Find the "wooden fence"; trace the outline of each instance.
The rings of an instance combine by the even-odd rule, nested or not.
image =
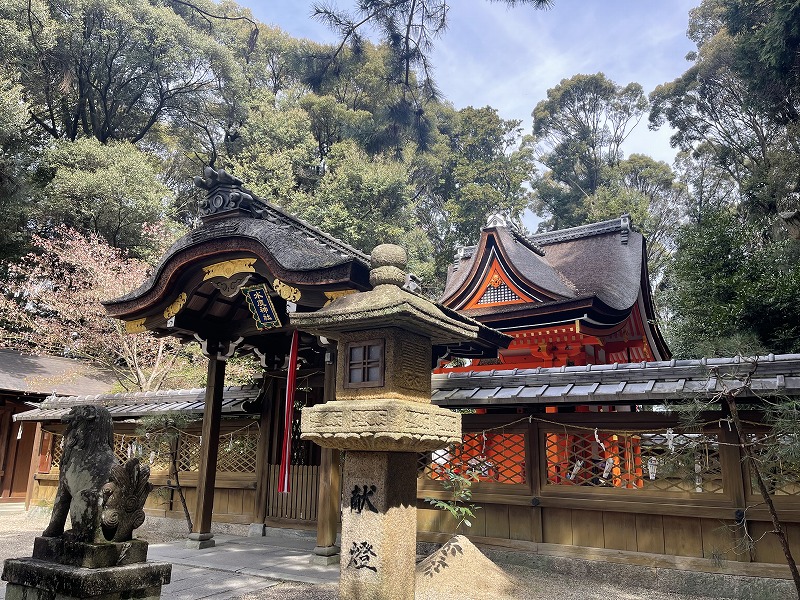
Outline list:
[[[468,534],[479,541],[528,550],[595,557],[720,571],[725,561],[734,561],[740,574],[758,564],[781,564],[784,558],[768,518],[734,434],[720,414],[703,415],[704,426],[686,431],[674,416],[656,412],[511,415],[464,414],[464,440],[462,445],[419,456],[418,529],[420,540],[445,540],[456,526],[449,514],[432,508],[424,498],[448,498],[441,484],[448,472],[468,473],[478,480],[473,487],[473,502],[481,507]],[[255,517],[256,457],[259,432],[253,421],[226,421],[219,441],[220,449],[213,518],[218,522],[251,523]],[[278,464],[267,464],[267,523],[274,526],[315,527],[319,464],[295,464],[292,468],[292,493],[277,493]],[[800,554],[800,465],[782,464],[767,477],[796,555]],[[153,464],[155,485],[166,485],[170,476],[163,448],[154,448],[148,439],[120,429],[115,436],[115,447],[121,460],[134,454]],[[190,510],[194,509],[199,435],[190,429],[179,437],[180,475]],[[147,506],[151,514],[183,518],[174,489],[152,494]],[[41,502],[53,499],[58,471],[37,473],[34,498]],[[53,468],[58,465],[60,435],[42,436],[49,442]],[[759,415],[749,415],[752,441],[756,442],[766,429],[755,424]],[[752,573],[785,575],[785,569],[768,567]],[[297,462],[312,462],[313,452],[297,451]]]
[[[258,440],[260,433],[256,421],[242,420],[225,420],[219,440],[213,521],[246,524],[254,521],[256,513],[255,500]],[[126,424],[116,424],[114,442],[115,453],[121,462],[135,456],[151,467],[151,482],[157,487],[147,500],[146,509],[149,514],[183,519],[184,515],[177,492],[174,488],[175,476],[170,467],[170,442],[155,433],[148,435],[137,435],[133,427]],[[277,494],[277,481],[279,465],[266,465],[269,476],[267,522],[313,528],[316,520],[316,485],[319,465],[294,464],[292,468],[291,478],[292,492],[288,494]],[[195,509],[200,446],[199,429],[190,428],[184,431],[176,431],[172,442],[177,450],[178,479],[184,491],[188,508],[192,514]],[[47,439],[47,447],[42,447],[42,455],[49,458],[41,464],[35,477],[33,496],[35,503],[44,504],[52,502],[57,485],[58,468],[62,452],[63,437],[55,430]],[[303,452],[301,448],[292,454],[295,461],[304,462],[314,458],[313,453]]]
[[[596,557],[659,555],[708,560],[691,563],[691,568],[719,569],[720,560],[741,563],[784,563],[784,558],[776,537],[767,533],[773,528],[735,436],[721,414],[703,414],[703,427],[688,430],[682,427],[677,418],[661,412],[511,415],[464,415],[465,447],[425,455],[420,462],[419,497],[447,497],[438,480],[446,470],[469,472],[480,480],[473,485],[473,502],[481,508],[468,534],[483,541],[539,551],[559,551]],[[800,556],[800,464],[778,464],[768,476],[775,502],[788,530],[793,552]],[[418,504],[418,530],[422,539],[441,540],[454,529],[452,518],[422,502]],[[763,435],[766,429],[755,424],[760,416],[749,415],[752,441]],[[777,568],[773,574],[785,575],[785,569]]]

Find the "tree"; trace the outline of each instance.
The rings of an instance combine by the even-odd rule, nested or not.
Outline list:
[[[387,106],[385,118],[389,125],[383,132],[383,148],[392,146],[397,154],[401,153],[405,142],[411,139],[422,149],[428,149],[434,135],[433,124],[426,112],[429,103],[438,99],[439,94],[432,76],[430,54],[436,39],[446,30],[449,5],[443,0],[365,0],[357,3],[353,13],[341,10],[330,4],[314,4],[313,14],[339,34],[339,43],[319,58],[314,84],[323,80],[329,72],[339,70],[340,58],[348,46],[354,55],[360,55],[366,44],[362,32],[368,28],[378,32],[388,53],[384,73],[390,89],[398,93],[388,93],[392,100]],[[552,0],[491,0],[512,6],[529,4],[537,8],[548,8]]]
[[[368,128],[372,120],[372,115],[368,111],[360,110],[352,110],[332,96],[322,96],[314,94],[307,94],[300,100],[299,105],[309,115],[311,132],[317,143],[319,159],[325,159],[332,145],[342,141],[347,138],[364,139],[363,131]]]
[[[734,68],[739,77],[746,81],[751,95],[758,100],[774,120],[783,124],[800,123],[800,24],[800,4],[793,1],[726,0],[722,3],[721,18],[730,34],[734,36],[736,47],[736,62]]]
[[[391,53],[391,67],[389,71],[391,81],[401,87],[404,100],[417,107],[422,106],[428,100],[437,96],[431,73],[430,54],[436,39],[446,30],[448,5],[444,0],[365,0],[357,3],[355,12],[351,14],[326,4],[315,4],[313,10],[316,17],[325,22],[339,34],[340,41],[327,60],[326,68],[330,68],[348,43],[358,52],[364,42],[361,32],[367,27],[378,31]],[[537,8],[548,8],[552,0],[491,0],[513,6],[520,4],[529,4]]]
[[[23,99],[22,88],[0,74],[0,258],[13,258],[19,254],[27,241],[27,207],[29,200],[29,181],[28,174],[32,163],[37,157],[36,143],[26,135],[27,106]]]
[[[49,180],[42,190],[42,198],[32,213],[42,231],[56,224],[63,224],[89,234],[100,236],[113,247],[126,249],[138,256],[146,254],[148,244],[152,241],[143,229],[144,224],[160,222],[169,215],[169,190],[158,181],[158,165],[152,156],[146,155],[128,142],[108,142],[105,146],[94,138],[83,138],[76,141],[58,141],[43,156],[43,176],[51,174]]]
[[[682,185],[687,192],[685,212],[690,221],[698,224],[702,222],[705,215],[708,211],[715,212],[726,206],[731,207],[737,205],[740,200],[739,190],[734,179],[730,176],[729,172],[720,166],[715,159],[712,151],[708,151],[705,146],[701,145],[692,150],[679,152],[674,163],[675,170]]]
[[[193,113],[204,95],[220,92],[220,83],[233,77],[235,72],[232,56],[209,35],[191,26],[169,6],[147,0],[92,0],[85,2],[70,0],[65,2],[12,0],[0,7],[0,23],[24,38],[24,43],[5,59],[16,71],[30,103],[30,117],[48,136],[73,140],[83,136],[94,137],[103,142],[111,140],[140,141],[159,121]]]
[[[418,220],[424,224],[434,249],[438,287],[442,285],[454,248],[459,245],[476,243],[488,215],[498,212],[504,213],[521,228],[521,215],[529,205],[531,198],[527,185],[533,178],[535,172],[533,150],[523,139],[519,120],[502,120],[495,109],[487,106],[482,108],[468,107],[457,111],[444,107],[437,108],[436,121],[440,132],[435,143],[428,152],[414,154],[408,157],[413,185],[416,189]]]
[[[323,229],[368,253],[379,243],[400,243],[406,246],[422,244],[427,252],[420,253],[413,246],[408,249],[412,258],[427,254],[426,262],[430,261],[429,242],[422,236],[411,235],[417,227],[407,170],[403,163],[381,156],[371,157],[351,140],[333,145],[329,154],[326,173],[320,181],[312,202],[300,210],[299,214]],[[425,270],[425,263],[411,263],[410,268],[420,273]]]
[[[84,236],[76,231],[61,226],[54,229],[48,238],[33,236],[34,251],[17,262],[7,266],[3,284],[4,294],[0,299],[0,342],[3,346],[25,351],[72,357],[90,361],[116,376],[122,389],[129,391],[147,391],[170,387],[196,387],[204,382],[204,365],[175,339],[167,337],[157,338],[148,333],[127,334],[123,322],[108,317],[100,304],[101,300],[117,297],[142,283],[148,268],[147,264],[127,256],[95,235]]]
[[[728,206],[715,211],[707,210],[702,222],[685,225],[676,236],[676,250],[666,275],[665,293],[670,312],[666,322],[670,346],[677,357],[730,356],[737,353],[758,354],[795,352],[799,351],[800,321],[794,308],[800,289],[800,248],[794,240],[774,241],[770,239],[770,222],[766,220],[755,221],[744,218]]]
[[[681,77],[658,87],[651,95],[651,127],[667,122],[676,130],[671,143],[681,149],[678,166],[689,190],[688,216],[691,220],[679,232],[675,259],[667,274],[667,287],[673,315],[669,328],[678,354],[750,352],[753,347],[762,352],[785,352],[797,349],[793,337],[800,333],[792,306],[800,285],[800,273],[796,267],[798,248],[779,224],[778,213],[797,209],[800,201],[800,129],[790,119],[792,96],[785,96],[783,104],[767,98],[776,90],[761,77],[761,58],[754,55],[754,40],[761,39],[765,56],[783,52],[772,44],[782,38],[791,54],[793,21],[780,36],[778,22],[772,19],[794,3],[741,0],[705,0],[690,14],[689,35],[698,49],[688,57],[693,63]]]
[[[246,119],[239,131],[239,138],[233,155],[228,159],[231,170],[259,195],[291,210],[305,202],[308,194],[321,176],[319,146],[311,131],[311,116],[299,106],[296,98],[285,98],[278,102],[268,93],[258,93],[248,103],[248,111]]]
[[[547,99],[539,102],[532,113],[534,119],[533,138],[539,152],[541,162],[547,169],[534,184],[535,195],[534,208],[541,215],[549,217],[543,227],[554,229],[579,225],[588,220],[586,199],[595,194],[603,182],[604,169],[616,166],[622,157],[621,145],[641,119],[647,106],[647,101],[639,84],[631,83],[623,87],[606,78],[601,72],[593,75],[578,75],[563,80],[554,88],[548,90]]]
[[[676,175],[668,165],[641,154],[633,154],[627,159],[621,160],[616,166],[607,168],[602,175],[605,182],[598,189],[595,194],[587,199],[589,219],[596,221],[616,218],[625,213],[630,214],[634,223],[642,232],[647,240],[647,252],[649,273],[653,283],[659,282],[672,251],[674,234],[677,230],[686,203],[684,186],[676,180]]]
[[[167,490],[177,490],[189,533],[193,530],[193,524],[186,500],[184,489],[180,482],[178,459],[179,451],[179,443],[181,432],[193,419],[185,413],[178,412],[147,415],[139,419],[136,431],[137,435],[143,436],[148,440],[147,446],[160,455],[162,451],[168,456],[168,465],[170,476],[166,486]]]
[[[651,127],[658,127],[667,121],[676,131],[671,140],[672,145],[686,151],[694,151],[700,148],[735,180],[745,201],[742,208],[754,216],[775,215],[780,211],[798,208],[791,192],[800,191],[800,180],[797,175],[800,169],[800,129],[775,119],[760,99],[752,94],[753,83],[742,77],[743,66],[740,61],[737,38],[731,36],[722,21],[723,7],[721,0],[706,0],[690,14],[689,33],[699,50],[688,57],[695,63],[676,81],[658,86],[651,96],[652,109],[650,115]],[[752,74],[758,71],[758,64],[749,63],[746,70]]]

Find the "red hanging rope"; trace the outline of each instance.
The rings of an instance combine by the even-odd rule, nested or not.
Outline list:
[[[292,336],[287,376],[287,384],[285,396],[285,412],[284,433],[279,476],[278,493],[290,493],[290,473],[291,459],[292,429],[296,380],[297,361],[298,349],[298,330],[294,329]]]

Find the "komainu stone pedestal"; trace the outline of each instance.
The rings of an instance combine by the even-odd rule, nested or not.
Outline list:
[[[361,598],[395,600],[414,600],[416,536],[416,454],[407,452],[368,452],[348,451],[344,467],[342,490],[342,528],[341,569],[339,593],[341,598]]]
[[[157,600],[160,596],[162,586],[170,582],[172,564],[165,563],[146,562],[147,542],[137,540],[92,544],[53,537],[37,537],[34,543],[34,556],[30,558],[7,559],[4,564],[2,579],[8,582],[5,594],[6,600],[71,600],[75,599],[114,600]]]
[[[36,538],[32,558],[9,559],[4,562],[2,579],[8,582],[5,594],[6,600],[71,600],[84,599],[107,600],[158,600],[162,585],[170,582],[172,564],[146,562],[148,543],[132,537],[133,531],[144,523],[145,516],[143,507],[153,487],[149,482],[150,469],[135,457],[120,466],[114,453],[113,423],[109,411],[101,406],[82,405],[73,407],[61,420],[66,424],[63,455],[60,464],[59,482],[50,522],[42,536]],[[64,531],[68,516],[73,529]]]

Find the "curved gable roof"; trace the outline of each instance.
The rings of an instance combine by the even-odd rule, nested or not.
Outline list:
[[[546,234],[542,236],[534,236],[533,240],[543,247],[547,261],[560,273],[572,282],[579,296],[595,296],[607,305],[618,310],[629,310],[635,303],[639,294],[642,272],[646,259],[644,236],[634,231],[621,219],[616,219],[617,228],[598,227],[594,230],[588,227],[582,231],[583,235],[567,236],[555,238]],[[607,221],[595,225],[608,225]]]
[[[462,308],[479,290],[494,261],[498,259],[507,274],[516,278],[515,283],[526,293],[531,296],[541,298],[545,301],[574,297],[576,292],[574,287],[549,264],[539,248],[511,229],[503,226],[494,226],[483,229],[479,245],[462,252],[460,261],[450,269],[441,303],[454,308]]]
[[[271,276],[286,284],[296,286],[316,286],[334,289],[368,289],[369,256],[265,200],[254,196],[242,186],[242,182],[221,170],[205,169],[206,179],[196,180],[197,185],[208,190],[204,208],[203,224],[178,240],[169,248],[147,280],[137,289],[123,296],[103,303],[110,316],[126,319],[158,310],[175,287],[176,282],[189,272],[199,271],[211,260],[222,260],[245,256],[256,257]]]

